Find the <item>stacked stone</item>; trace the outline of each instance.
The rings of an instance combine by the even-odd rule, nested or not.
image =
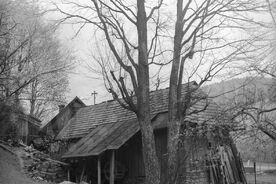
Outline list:
[[[60,182],[66,180],[67,175],[66,174],[66,166],[60,162],[55,160],[50,159],[49,155],[45,154],[34,149],[29,147],[25,148],[26,153],[27,152],[25,160],[26,164],[27,162],[29,164],[25,165],[25,169],[30,176],[35,179],[44,180],[55,182]]]

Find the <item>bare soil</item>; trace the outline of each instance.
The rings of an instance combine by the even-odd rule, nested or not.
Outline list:
[[[20,165],[20,158],[13,154],[8,151],[4,150],[1,146],[0,148],[0,184],[47,184],[47,182],[41,181],[35,181],[22,172],[22,168],[21,170],[22,165]]]

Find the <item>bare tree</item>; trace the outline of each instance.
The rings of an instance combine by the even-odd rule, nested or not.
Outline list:
[[[211,80],[215,76],[223,69],[231,64],[231,63],[246,57],[246,55],[254,51],[248,47],[248,43],[250,43],[252,38],[229,40],[225,37],[218,36],[222,30],[226,31],[233,28],[236,31],[243,30],[243,26],[241,24],[249,24],[249,19],[244,18],[243,13],[247,13],[258,10],[263,5],[247,1],[238,2],[236,1],[213,1],[213,0],[197,2],[189,1],[186,4],[179,0],[176,7],[177,10],[174,37],[172,67],[170,78],[169,111],[168,157],[169,171],[168,183],[175,183],[178,179],[179,174],[177,170],[177,165],[178,159],[177,155],[179,147],[181,124],[184,120],[188,110],[191,105],[191,94],[207,81]],[[193,89],[188,86],[187,93],[183,96],[182,81],[183,81],[185,66],[189,59],[193,59],[197,53],[200,55],[199,60],[205,59],[202,57],[208,57],[209,53],[216,56],[211,63],[206,73],[200,77],[197,88]],[[193,71],[194,72],[199,72],[200,61]],[[228,54],[221,54],[222,51],[227,52],[228,49]],[[188,76],[188,80],[192,77],[193,73]],[[214,44],[213,40],[216,40],[216,44]]]
[[[67,74],[72,65],[72,61],[73,59],[67,48],[62,46],[55,35],[55,28],[53,25],[45,23],[39,9],[37,4],[30,2],[22,3],[10,1],[1,2],[3,11],[1,11],[1,52],[1,72],[0,70],[2,97],[2,101],[10,101],[12,104],[16,99],[17,103],[28,100],[30,114],[40,118],[45,110],[46,105],[49,111],[49,105],[59,103],[65,100],[64,97],[68,84],[67,78]]]
[[[103,74],[109,90],[115,99],[125,108],[135,112],[141,129],[143,148],[143,156],[146,174],[146,184],[160,183],[160,168],[156,154],[153,130],[150,117],[149,92],[151,87],[150,80],[151,76],[149,70],[149,66],[162,67],[171,66],[170,79],[169,108],[168,161],[168,183],[174,183],[178,181],[177,159],[180,137],[180,128],[189,108],[192,104],[192,93],[205,83],[209,81],[223,69],[232,63],[243,59],[247,53],[254,52],[249,46],[251,41],[249,37],[245,39],[230,39],[223,34],[242,30],[245,23],[250,23],[245,14],[260,9],[261,5],[247,0],[239,1],[235,0],[221,1],[214,0],[200,1],[190,1],[184,2],[180,0],[176,1],[176,13],[169,13],[167,9],[171,8],[162,0],[147,2],[143,0],[129,1],[113,0],[109,1],[99,0],[91,0],[90,4],[67,1],[63,3],[78,11],[71,12],[63,9],[59,5],[54,3],[54,10],[60,12],[65,16],[61,21],[81,25],[77,33],[85,26],[91,24],[98,29],[94,32],[104,37],[116,63],[117,69],[110,70],[110,66],[102,55],[97,61],[103,69],[99,73]],[[188,86],[187,93],[183,98],[182,82],[192,79],[198,79],[199,83],[197,87]],[[159,86],[160,69],[150,71],[157,71],[157,86]],[[207,69],[202,72],[202,67]]]
[[[233,111],[233,119],[238,122],[245,127],[246,127],[246,131],[249,131],[249,136],[254,138],[254,136],[258,137],[257,133],[260,131],[266,135],[273,140],[276,141],[276,126],[275,124],[276,118],[274,114],[275,110],[276,110],[274,102],[271,103],[268,98],[269,93],[266,93],[259,89],[252,88],[245,91],[241,92],[239,96],[235,96],[232,100],[232,104],[227,104],[227,109]]]
[[[43,24],[41,30],[36,33],[32,40],[32,44],[29,44],[27,56],[29,54],[28,63],[23,70],[26,69],[28,70],[28,75],[38,76],[32,80],[22,91],[20,96],[20,100],[27,102],[28,109],[31,115],[38,118],[43,118],[48,115],[52,112],[57,109],[58,104],[65,103],[65,94],[68,90],[68,73],[73,65],[73,59],[72,55],[67,48],[63,47],[55,36],[54,32],[51,30],[47,30],[49,25],[44,26]],[[49,71],[51,72],[40,75],[44,71]]]
[[[270,92],[266,93],[258,94],[257,98],[255,94],[258,92],[258,89],[254,89],[249,92],[248,91],[243,94],[243,99],[247,99],[246,100],[234,105],[230,105],[229,108],[235,109],[235,115],[234,117],[238,120],[244,120],[241,122],[252,122],[248,124],[250,124],[254,130],[258,130],[265,134],[273,140],[276,140],[275,118],[272,113],[276,110],[274,94],[275,90],[275,71],[276,73],[275,56],[276,47],[275,36],[276,24],[275,20],[276,6],[276,1],[265,0],[264,6],[266,20],[257,20],[251,24],[254,25],[246,30],[256,38],[251,46],[256,52],[246,59],[245,65],[240,67],[242,72],[248,72],[251,76],[255,76],[267,78],[271,79],[270,88]]]

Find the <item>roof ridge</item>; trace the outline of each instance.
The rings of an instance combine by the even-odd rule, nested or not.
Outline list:
[[[184,86],[190,84],[194,85],[198,85],[196,81],[190,81],[192,82],[188,82],[181,85]],[[158,91],[165,90],[169,89],[169,85],[168,87],[160,89],[155,90],[151,90],[150,93],[157,92]]]
[[[96,104],[86,105],[86,107],[91,107],[105,103],[113,102],[117,102],[116,101],[115,99],[109,99],[111,100],[106,100]],[[152,93],[160,91],[169,89],[169,87],[164,88],[155,90],[151,90],[150,93]],[[182,84],[184,86],[188,84],[197,85],[196,81],[192,81],[190,82],[189,82]]]

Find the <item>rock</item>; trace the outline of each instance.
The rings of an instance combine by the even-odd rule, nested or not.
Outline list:
[[[55,182],[59,182],[67,179],[66,171],[64,169],[67,165],[68,164],[55,160],[51,159],[49,155],[39,151],[35,149],[31,146],[25,146],[21,145],[25,148],[21,150],[21,156],[26,164],[24,168],[24,172],[25,170],[29,176],[36,180],[48,180]]]
[[[76,183],[68,181],[64,181],[60,183],[58,184],[76,184]]]
[[[82,181],[81,180],[80,184],[89,184],[89,183]]]

